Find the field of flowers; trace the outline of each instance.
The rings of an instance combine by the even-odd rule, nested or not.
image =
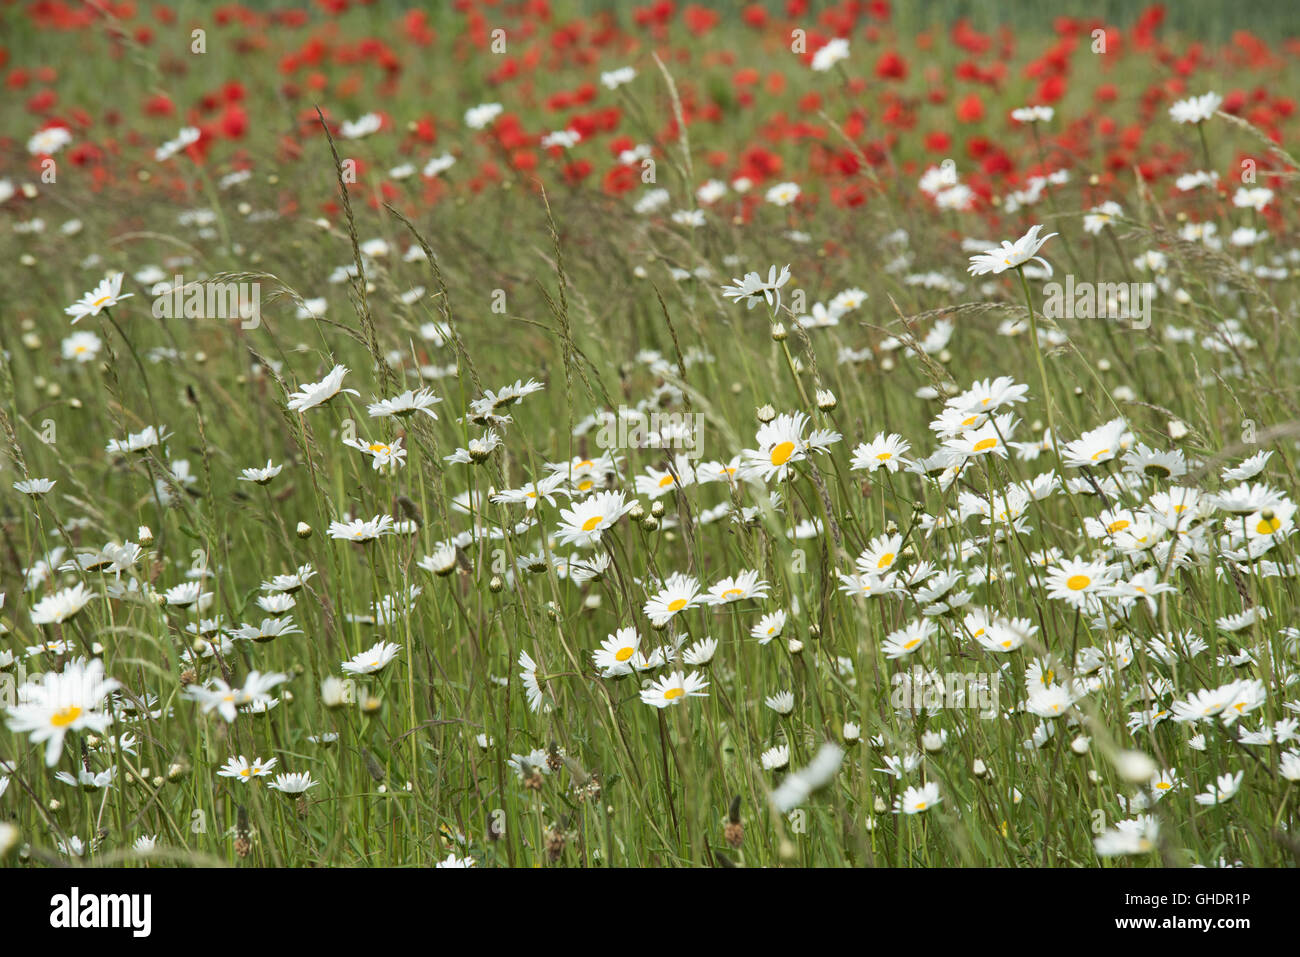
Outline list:
[[[1074,4],[1065,16],[865,0],[720,4],[462,0],[420,6],[323,0],[295,5],[34,0],[0,6],[0,794],[0,859],[10,866],[949,866],[1084,867],[1293,866],[1300,857],[1300,636],[1295,539],[1300,433],[1300,251],[1294,211],[1300,35],[1285,16],[1232,26],[1233,5],[1203,3],[1204,30],[1183,10]]]

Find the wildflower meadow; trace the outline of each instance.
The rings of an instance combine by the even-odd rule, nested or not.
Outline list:
[[[40,0],[0,4],[0,860],[7,868],[344,867],[464,868],[797,867],[1290,868],[1300,859],[1300,628],[1296,523],[1300,431],[1300,242],[1296,214],[1300,20],[1291,4],[1179,4],[913,4],[895,0],[598,3],[575,0],[235,3]]]

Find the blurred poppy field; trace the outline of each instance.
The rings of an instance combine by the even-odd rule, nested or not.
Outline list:
[[[1300,647],[1293,491],[1300,438],[1296,195],[1300,19],[1291,3],[1023,4],[776,0],[738,4],[456,0],[425,5],[337,0],[242,4],[0,1],[0,555],[0,859],[10,866],[1097,867],[1294,866],[1300,757]]]

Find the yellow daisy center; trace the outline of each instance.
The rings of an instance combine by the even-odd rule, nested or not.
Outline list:
[[[634,648],[629,646],[621,649],[615,654],[615,660],[622,662],[626,661],[632,657],[635,652]]]
[[[670,612],[676,612],[687,606],[687,599],[679,598],[668,603],[667,608]]]
[[[664,692],[663,696],[665,700],[673,700],[681,697],[684,693],[684,689],[677,687],[668,689]]]
[[[1071,590],[1078,591],[1084,589],[1092,582],[1089,576],[1081,574],[1077,574],[1069,577],[1066,582],[1066,586]]]
[[[795,444],[790,441],[784,441],[773,447],[770,454],[771,463],[775,466],[780,466],[785,464],[793,454],[795,449]]]
[[[892,564],[896,554],[892,552],[888,552],[881,556],[877,564],[877,568],[880,569],[887,567]]]
[[[1091,456],[1091,461],[1097,461],[1100,457],[1109,453],[1111,451],[1107,448],[1103,448]]]
[[[56,712],[52,715],[50,720],[52,725],[56,727],[69,727],[82,713],[82,709],[77,706],[69,706]]]
[[[663,488],[672,485],[675,481],[673,475],[669,474],[659,480],[658,487]]]
[[[603,520],[605,518],[601,515],[595,515],[585,521],[581,527],[584,532],[592,532]]]
[[[1128,520],[1123,519],[1119,519],[1107,525],[1107,531],[1113,533],[1125,529],[1131,524]]]
[[[980,452],[993,448],[997,445],[997,438],[990,437],[981,440],[974,445],[973,451]]]
[[[1275,517],[1271,519],[1262,520],[1256,524],[1256,533],[1260,535],[1267,535],[1277,531],[1281,524],[1281,520]]]

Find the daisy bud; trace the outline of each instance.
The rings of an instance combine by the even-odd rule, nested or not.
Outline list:
[[[941,750],[945,742],[945,736],[937,732],[930,731],[923,734],[921,741],[923,749],[927,752],[932,753],[936,753]]]
[[[1089,782],[1094,784],[1100,782],[1100,777],[1095,769],[1088,769],[1087,775]]]
[[[975,776],[982,778],[988,774],[988,769],[985,763],[980,759],[975,759],[972,769]]]
[[[766,424],[776,418],[776,411],[771,404],[766,404],[756,409],[756,417],[761,424]]]
[[[788,649],[790,654],[795,655],[801,654],[804,646],[802,642],[794,638],[790,638],[787,643]]]
[[[1168,426],[1168,433],[1171,439],[1176,441],[1182,439],[1188,435],[1189,430],[1185,423],[1179,420],[1171,420]]]
[[[880,361],[880,368],[884,371],[888,372],[893,370],[895,366],[895,363],[892,357],[887,356]]]
[[[25,253],[21,255],[19,260],[21,265],[30,267],[35,265],[36,261],[35,257],[28,253]]]
[[[489,590],[494,594],[500,593],[504,587],[504,581],[500,576],[494,575],[489,582]]]
[[[626,514],[634,521],[638,521],[645,516],[644,506],[638,501],[633,503],[633,504]]]
[[[183,765],[179,763],[173,763],[168,769],[167,776],[168,780],[175,782],[184,777],[188,769]]]
[[[651,515],[656,518],[661,517],[665,511],[664,503],[660,500],[655,500],[651,506]]]
[[[844,722],[842,730],[842,736],[845,743],[852,744],[857,744],[860,740],[860,729],[858,725],[852,722]]]
[[[1077,755],[1082,755],[1088,752],[1091,739],[1087,736],[1080,735],[1073,740],[1070,746],[1072,751]]]
[[[889,806],[883,798],[879,796],[876,796],[873,803],[873,808],[876,813],[885,813],[889,808]]]
[[[1100,182],[1100,178],[1098,174],[1095,173],[1090,175],[1088,181],[1090,186],[1097,186]]]
[[[62,803],[56,799],[51,799],[47,806],[49,811],[52,813],[58,812],[62,806]]]
[[[1111,364],[1109,360],[1105,358],[1102,358],[1097,361],[1097,367],[1099,371],[1109,371],[1111,368]]]
[[[296,532],[299,538],[306,539],[310,537],[313,531],[310,525],[305,522],[300,521],[297,525]]]
[[[155,788],[160,788],[164,783],[165,779],[160,775],[156,775],[152,780],[152,786]]]
[[[23,335],[21,340],[24,347],[29,350],[34,351],[41,348],[41,339],[35,332],[30,332]]]
[[[1140,751],[1130,750],[1121,752],[1112,759],[1117,771],[1124,780],[1131,783],[1142,783],[1150,780],[1157,771],[1157,767],[1150,757]]]
[[[808,626],[808,633],[810,640],[821,640],[821,628],[819,624],[814,622]]]
[[[83,408],[82,400],[76,397],[73,397],[68,400],[68,404],[72,409],[77,410]]]
[[[19,837],[19,832],[16,826],[7,822],[0,822],[0,860],[4,859],[17,845]]]
[[[147,545],[152,543],[154,538],[151,528],[143,525],[138,527],[137,533],[138,543],[141,545]]]
[[[660,524],[657,518],[652,515],[648,515],[643,518],[641,523],[644,530],[648,532],[653,532],[657,530]]]
[[[837,399],[831,390],[818,390],[815,397],[818,408],[824,412],[829,412],[836,408],[837,404]]]
[[[321,687],[321,701],[328,708],[337,708],[347,703],[348,695],[348,689],[346,684],[342,679],[331,676],[322,680]]]
[[[772,325],[771,330],[771,337],[773,341],[780,342],[786,340],[788,334],[783,323],[777,322]]]

